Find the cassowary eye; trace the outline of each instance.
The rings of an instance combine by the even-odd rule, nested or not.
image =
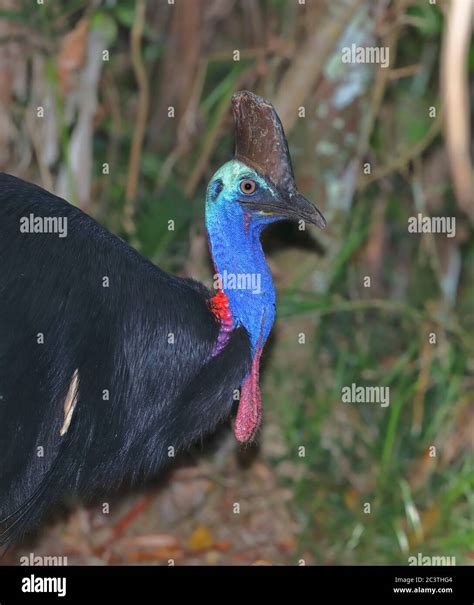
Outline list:
[[[241,182],[240,187],[241,191],[245,194],[248,195],[252,194],[255,190],[257,186],[255,182],[256,181],[254,181],[250,179],[246,179]]]

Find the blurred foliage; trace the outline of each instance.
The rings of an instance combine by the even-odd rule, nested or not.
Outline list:
[[[473,541],[472,395],[474,386],[473,227],[458,206],[451,181],[441,120],[440,55],[448,2],[431,5],[423,0],[375,3],[274,0],[200,0],[184,2],[148,2],[138,55],[132,56],[131,38],[138,27],[136,2],[70,0],[31,7],[31,1],[2,2],[0,60],[9,60],[13,71],[5,80],[1,100],[2,120],[9,125],[0,149],[1,168],[60,191],[58,180],[64,166],[69,175],[69,197],[165,269],[209,280],[209,260],[202,245],[205,186],[216,167],[232,155],[232,128],[228,110],[231,93],[243,87],[274,99],[278,109],[297,111],[299,89],[288,87],[292,77],[312,82],[304,101],[306,120],[294,120],[287,128],[298,181],[303,191],[318,200],[330,224],[327,234],[313,233],[303,242],[288,225],[274,230],[266,237],[279,291],[277,335],[263,373],[266,422],[276,423],[285,438],[286,450],[272,461],[290,460],[300,470],[289,483],[294,492],[294,514],[304,528],[291,564],[301,556],[317,563],[406,563],[409,554],[455,555],[458,564],[469,562]],[[76,174],[73,139],[82,105],[76,100],[85,77],[84,58],[92,31],[111,55],[102,65],[88,143],[93,158],[90,195],[85,200],[76,194],[84,176]],[[391,59],[388,71],[373,65],[341,70],[333,42],[324,47],[325,36],[338,40],[344,31],[345,39],[390,46]],[[407,233],[407,219],[417,213],[457,216],[457,238]],[[350,384],[390,386],[390,407],[341,403],[341,388]],[[46,96],[54,100],[51,129],[42,131],[37,142],[27,117]],[[142,101],[148,102],[145,137],[139,152],[139,174],[134,176],[129,162]],[[87,20],[89,37],[69,39],[71,65],[60,61],[66,40],[82,20]],[[146,72],[148,91],[137,86],[137,60]],[[474,49],[471,43],[467,59],[473,97]],[[139,180],[136,196],[126,193],[135,176]],[[132,226],[126,222],[127,205],[132,208]],[[370,175],[362,174],[363,162],[371,163]],[[436,345],[427,344],[430,332],[436,333]],[[371,276],[371,288],[364,287],[364,277]],[[306,334],[304,346],[297,340],[300,333]],[[57,146],[48,158],[41,154]]]

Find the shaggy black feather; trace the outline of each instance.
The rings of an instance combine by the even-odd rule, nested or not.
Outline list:
[[[4,523],[0,543],[18,539],[27,527],[38,524],[54,504],[72,492],[86,499],[99,491],[106,492],[156,473],[170,460],[169,453],[183,449],[215,426],[231,412],[233,394],[250,368],[249,334],[241,327],[234,331],[222,352],[213,358],[211,353],[220,328],[207,303],[211,293],[198,283],[166,274],[74,206],[36,186],[0,172],[0,519]],[[20,233],[20,218],[31,214],[37,217],[67,217],[68,236],[60,239],[57,234]],[[67,434],[59,436],[64,418],[64,404],[75,369],[79,375],[78,401]],[[44,344],[38,344],[38,334],[44,334]],[[104,288],[104,278],[108,278],[109,286]]]

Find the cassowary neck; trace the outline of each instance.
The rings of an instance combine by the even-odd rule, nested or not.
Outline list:
[[[207,205],[206,222],[211,252],[216,272],[214,286],[222,290],[228,298],[234,327],[242,324],[250,335],[253,356],[262,349],[274,322],[275,310],[275,292],[270,271],[266,263],[260,239],[261,232],[265,225],[263,222],[255,222],[246,216],[237,202],[230,201],[223,204]]]

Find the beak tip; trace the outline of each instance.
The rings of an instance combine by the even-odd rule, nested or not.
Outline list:
[[[318,212],[318,213],[315,219],[314,224],[323,230],[326,228],[327,224],[327,222],[321,213]]]
[[[328,225],[322,213],[315,205],[302,195],[296,191],[289,196],[290,202],[290,206],[293,210],[293,218],[303,219],[307,222],[316,226],[323,230]]]

